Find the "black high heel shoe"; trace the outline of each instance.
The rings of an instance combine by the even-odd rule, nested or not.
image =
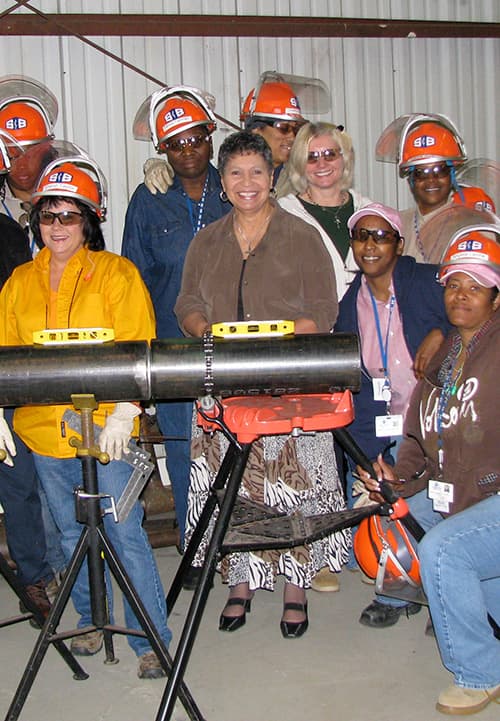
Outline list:
[[[305,617],[304,621],[298,622],[290,622],[281,620],[280,625],[281,632],[284,638],[299,638],[305,633],[308,628],[308,614],[307,610],[308,606],[307,601],[304,604],[295,602],[284,603],[283,609],[285,613],[288,610],[301,611],[305,613]]]
[[[219,620],[219,630],[224,631],[235,631],[242,627],[246,622],[246,613],[251,611],[251,598],[247,599],[235,597],[227,599],[226,606],[241,606],[243,609],[243,614],[236,616],[226,616],[222,613]]]

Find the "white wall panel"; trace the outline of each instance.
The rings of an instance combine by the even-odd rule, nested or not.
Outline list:
[[[405,183],[397,178],[394,166],[374,162],[374,145],[382,129],[398,114],[417,111],[441,112],[450,116],[462,131],[471,157],[498,157],[500,134],[497,121],[500,91],[495,70],[500,66],[500,43],[498,39],[347,38],[147,38],[137,37],[90,39],[166,85],[185,83],[204,87],[217,97],[217,113],[238,125],[241,104],[263,70],[274,70],[322,78],[331,91],[332,109],[328,116],[312,116],[343,124],[353,138],[356,154],[356,188],[373,198],[404,207],[411,201]],[[60,114],[56,128],[57,137],[66,137],[87,149],[102,167],[110,185],[109,218],[105,231],[108,247],[119,252],[127,200],[142,177],[142,163],[154,152],[151,144],[133,140],[132,121],[142,100],[159,85],[72,37],[3,37],[0,46],[0,73],[26,74],[46,83],[60,100]],[[491,0],[314,0],[31,0],[42,12],[235,14],[269,16],[317,16],[500,22],[500,2]],[[221,121],[215,136],[216,149],[231,128]]]

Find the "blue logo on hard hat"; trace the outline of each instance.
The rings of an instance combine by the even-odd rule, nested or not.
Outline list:
[[[434,146],[436,143],[435,137],[428,135],[422,135],[415,138],[413,142],[413,146],[417,148],[426,148]]]
[[[21,117],[14,117],[7,120],[5,126],[7,130],[16,130],[25,129],[28,124],[26,119]]]
[[[467,239],[462,241],[457,245],[457,249],[461,251],[475,251],[483,249],[483,243],[480,241],[471,239]]]

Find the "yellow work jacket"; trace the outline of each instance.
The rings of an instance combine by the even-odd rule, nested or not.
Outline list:
[[[105,327],[114,329],[116,340],[151,340],[155,333],[154,313],[149,294],[135,265],[128,259],[106,251],[91,251],[84,247],[69,260],[64,270],[57,294],[57,328]],[[44,247],[33,261],[16,268],[0,293],[0,345],[33,345],[33,331],[47,329],[49,300],[49,273],[50,251]],[[68,443],[69,437],[77,435],[61,420],[65,410],[73,406],[56,405],[52,406],[26,406],[16,409],[14,416],[14,428],[30,449],[42,455],[64,458],[73,457],[76,451]],[[93,421],[103,426],[106,418],[113,410],[115,404],[100,404]]]

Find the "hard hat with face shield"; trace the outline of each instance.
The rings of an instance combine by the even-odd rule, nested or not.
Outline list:
[[[8,134],[23,148],[49,140],[54,137],[53,132],[58,112],[58,105],[55,96],[41,83],[33,79],[21,76],[7,76],[0,79],[0,129]]]
[[[86,155],[79,155],[71,157],[61,157],[50,163],[45,169],[32,196],[32,204],[36,205],[41,199],[49,197],[63,197],[77,200],[87,205],[97,216],[102,223],[106,219],[107,203],[107,185],[106,180],[99,166]]]
[[[214,112],[215,102],[214,97],[203,91],[193,87],[180,85],[169,88],[163,88],[155,92],[144,101],[135,116],[133,127],[134,138],[140,140],[152,140],[156,151],[164,152],[169,139],[182,132],[202,125],[210,136],[216,128],[216,120]]]
[[[467,154],[464,142],[454,123],[444,115],[432,114],[412,114],[398,117],[383,131],[376,144],[376,159],[385,162],[391,162],[399,164],[399,173],[401,177],[409,176],[413,169],[419,166],[444,162],[453,168],[462,164],[467,160]]]
[[[295,122],[302,125],[305,121],[304,114],[323,114],[329,111],[331,107],[330,94],[326,85],[320,79],[280,73],[272,71],[265,71],[260,76],[257,84],[247,96],[241,110],[240,120],[244,122],[247,128],[253,121],[280,121]]]

